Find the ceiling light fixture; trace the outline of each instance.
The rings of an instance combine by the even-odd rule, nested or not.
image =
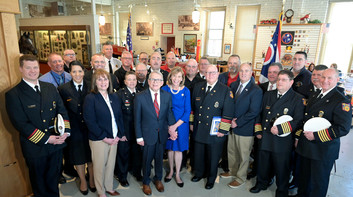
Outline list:
[[[194,0],[194,11],[192,13],[192,17],[193,23],[199,23],[200,19],[200,12],[199,10],[200,6],[201,5],[197,4],[197,0]]]
[[[99,24],[101,25],[105,25],[105,16],[103,14],[102,6],[102,2],[103,0],[101,2],[101,15],[99,17]]]

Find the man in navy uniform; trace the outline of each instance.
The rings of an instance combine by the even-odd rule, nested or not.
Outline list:
[[[35,56],[31,55],[23,55],[20,59],[20,71],[22,75],[22,79],[20,83],[6,93],[6,106],[7,112],[12,123],[19,132],[22,151],[28,167],[32,189],[34,196],[59,197],[58,181],[60,174],[60,169],[62,161],[62,149],[64,148],[66,139],[69,135],[70,129],[67,112],[56,88],[52,84],[44,82],[38,81],[39,71],[39,63]],[[65,124],[65,133],[60,136],[54,132],[54,120],[58,114],[62,114]]]
[[[242,63],[239,68],[239,80],[231,84],[231,89],[235,97],[234,111],[231,128],[233,128],[228,136],[228,146],[227,150],[228,156],[229,172],[225,172],[221,174],[221,178],[229,178],[234,176],[236,178],[227,185],[232,188],[236,188],[242,185],[246,180],[249,163],[251,149],[254,141],[254,130],[255,120],[261,110],[262,94],[262,90],[255,84],[255,80],[252,77],[252,66],[248,63]]]
[[[330,122],[332,125],[328,128],[320,130],[317,132],[307,131],[297,132],[296,134],[300,136],[297,145],[296,151],[301,157],[299,176],[298,196],[303,197],[326,197],[331,171],[335,160],[339,158],[340,141],[340,137],[347,135],[351,127],[352,115],[351,105],[349,100],[337,90],[336,86],[339,79],[339,74],[337,70],[333,69],[327,69],[322,74],[320,81],[322,89],[321,91],[311,96],[307,103],[304,116],[304,123],[313,117],[320,117],[324,118]]]
[[[127,179],[127,174],[130,167],[134,175],[138,181],[142,181],[141,171],[142,167],[142,154],[141,149],[136,142],[133,112],[133,108],[135,95],[139,92],[136,88],[137,81],[135,73],[132,71],[127,71],[124,79],[125,87],[119,90],[117,93],[122,103],[122,107],[124,124],[124,128],[127,141],[123,141],[118,143],[117,155],[116,160],[115,173],[120,183],[124,188],[129,186]]]
[[[219,74],[217,67],[213,65],[209,65],[206,74],[206,81],[196,84],[194,88],[192,102],[192,108],[194,116],[193,133],[195,143],[194,148],[194,153],[195,157],[194,162],[195,167],[194,172],[193,182],[197,182],[201,180],[202,177],[207,177],[207,182],[205,186],[206,189],[212,189],[217,175],[217,166],[222,154],[222,148],[225,141],[225,136],[229,131],[234,108],[233,94],[227,86],[219,82],[218,79]],[[216,135],[211,135],[210,132],[213,120],[213,118],[219,116],[221,119]]]
[[[307,62],[307,55],[305,52],[301,51],[297,51],[294,56],[293,59],[292,71],[294,75],[294,82],[292,86],[293,90],[297,92],[302,94],[300,87],[304,86],[308,86],[311,82],[311,72],[306,69],[305,66]]]
[[[151,195],[152,191],[149,185],[150,184],[151,164],[153,159],[154,162],[155,175],[153,179],[156,189],[160,192],[164,192],[164,187],[161,181],[163,173],[163,154],[166,142],[168,138],[168,132],[172,140],[177,138],[177,131],[167,128],[175,123],[175,119],[172,110],[172,95],[160,89],[163,84],[163,75],[157,71],[152,71],[149,76],[148,81],[150,88],[136,95],[134,103],[134,116],[136,139],[138,144],[143,147],[143,157],[142,161],[143,171],[143,192],[147,195]],[[157,57],[161,57],[157,53]],[[151,60],[152,60],[154,55],[153,54]]]
[[[276,197],[283,196],[288,196],[288,191],[290,171],[290,167],[291,153],[294,142],[293,136],[295,131],[300,128],[302,123],[304,110],[303,96],[297,93],[291,88],[294,78],[293,73],[288,70],[283,70],[278,73],[277,90],[269,91],[264,94],[262,105],[262,111],[257,119],[255,127],[255,134],[258,139],[260,139],[259,154],[259,161],[261,161],[261,165],[258,165],[257,172],[257,184],[249,191],[256,194],[262,190],[267,189],[268,183],[273,174],[268,173],[273,171],[276,177],[276,182],[277,188],[276,193]],[[290,115],[294,119],[277,125],[273,125],[275,120],[282,115]]]

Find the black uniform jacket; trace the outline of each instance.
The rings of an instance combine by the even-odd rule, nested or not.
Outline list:
[[[260,144],[260,149],[273,152],[290,152],[292,149],[293,143],[294,138],[292,134],[285,137],[280,137],[271,133],[271,128],[275,120],[279,117],[283,115],[290,115],[294,120],[277,125],[278,130],[280,134],[294,132],[302,126],[303,117],[304,109],[304,101],[303,96],[295,92],[291,88],[279,99],[277,99],[277,90],[268,91],[264,95],[262,105],[262,110],[260,114],[257,119],[255,127],[255,135],[263,135]]]
[[[321,160],[338,159],[339,154],[340,142],[340,137],[347,135],[350,129],[352,119],[352,115],[350,101],[337,90],[337,88],[333,88],[327,95],[320,99],[317,99],[318,94],[312,95],[308,100],[304,116],[304,123],[308,120],[313,117],[322,117],[328,120],[331,124],[330,128],[314,132],[315,141],[310,141],[304,136],[303,132],[296,133],[300,136],[297,148],[297,152],[304,157],[316,160]]]
[[[201,82],[195,85],[193,93],[192,104],[192,112],[194,115],[194,128],[193,135],[196,142],[208,144],[225,141],[225,137],[210,136],[210,131],[213,117],[218,116],[222,118],[221,122],[219,126],[219,132],[224,134],[228,134],[230,128],[230,124],[233,116],[234,110],[234,97],[229,87],[223,84],[218,81],[210,92],[206,96],[207,82]]]
[[[59,114],[63,116],[65,123],[65,132],[70,132],[70,128],[68,115],[61,98],[55,86],[49,83],[39,81],[41,94],[36,93],[32,87],[22,80],[19,84],[6,93],[6,108],[10,119],[15,128],[20,132],[20,141],[24,157],[31,158],[36,158],[46,156],[62,148],[66,145],[65,143],[60,145],[45,144],[48,140],[50,136],[54,134],[49,127],[53,126],[55,117]]]

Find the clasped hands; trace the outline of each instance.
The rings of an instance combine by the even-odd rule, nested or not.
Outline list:
[[[110,145],[117,145],[119,141],[127,141],[127,140],[126,136],[124,136],[121,138],[117,137],[113,138],[104,138],[103,141],[104,142]]]
[[[170,136],[168,139],[174,140],[173,141],[177,139],[178,135],[177,130],[176,132],[177,126],[175,124],[168,127],[168,132]]]
[[[65,133],[61,136],[51,135],[49,138],[48,143],[51,144],[55,145],[59,144],[63,144],[68,136],[68,135],[69,134]]]

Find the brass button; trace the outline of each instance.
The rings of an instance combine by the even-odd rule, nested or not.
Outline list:
[[[268,114],[271,114],[271,112],[268,112]]]
[[[43,120],[43,122],[46,122],[46,120]]]
[[[201,122],[202,121],[199,121],[199,125]]]
[[[198,115],[201,116],[201,114]]]
[[[81,111],[79,114],[82,115]]]
[[[308,113],[305,113],[305,115],[308,115]]]
[[[51,119],[54,120],[54,118]]]
[[[40,111],[43,113],[43,110]]]
[[[200,109],[202,109],[202,106],[200,106]]]
[[[267,122],[268,122],[268,119],[264,120]]]
[[[80,104],[77,105],[80,106]]]
[[[279,113],[277,113],[277,116],[279,116]]]
[[[45,129],[45,132],[49,131],[47,130],[49,129]]]
[[[209,118],[209,116],[206,117]]]
[[[207,107],[208,111],[210,108],[211,107]]]
[[[264,127],[264,130],[266,130],[266,127]]]
[[[80,121],[83,123],[84,121],[85,120]]]
[[[208,123],[205,124],[208,125]]]

